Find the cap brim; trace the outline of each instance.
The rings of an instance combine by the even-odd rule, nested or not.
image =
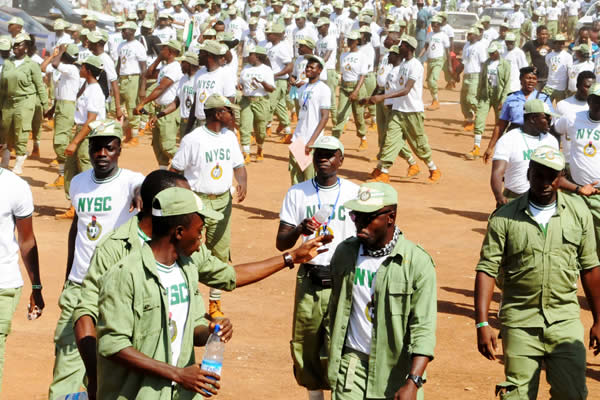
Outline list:
[[[357,199],[353,199],[344,203],[344,208],[358,212],[369,213],[377,211],[386,206],[387,205],[381,204],[366,204]]]
[[[212,209],[206,209],[206,208],[201,211],[197,211],[197,215],[198,214],[204,217],[212,219],[216,221],[221,221],[224,217],[225,216],[221,213]]]
[[[537,160],[531,159],[531,161],[549,168],[558,172],[564,170],[564,167],[560,169],[557,169],[557,166],[549,161],[547,160]]]
[[[315,149],[335,150],[339,150],[341,151],[343,155],[343,150],[338,147],[334,145],[324,144],[314,144],[308,147]]]

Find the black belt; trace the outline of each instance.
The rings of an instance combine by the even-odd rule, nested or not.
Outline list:
[[[332,288],[331,269],[329,265],[302,264],[306,271],[308,276],[314,284],[323,288]]]

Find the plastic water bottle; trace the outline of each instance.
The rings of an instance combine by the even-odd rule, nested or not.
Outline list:
[[[221,374],[224,356],[225,344],[221,341],[221,337],[217,335],[220,330],[220,325],[216,325],[214,330],[209,337],[205,347],[205,351],[201,366],[201,369],[205,371],[214,373],[220,376]]]
[[[333,206],[328,204],[325,204],[314,214],[311,220],[318,227],[327,222],[333,210]]]
[[[55,399],[56,400],[88,400],[89,398],[87,392],[80,392],[76,393],[73,393],[65,395]]]

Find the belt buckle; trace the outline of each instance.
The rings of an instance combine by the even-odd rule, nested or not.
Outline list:
[[[211,200],[215,200],[217,199],[217,195],[213,194],[209,194],[208,197]]]

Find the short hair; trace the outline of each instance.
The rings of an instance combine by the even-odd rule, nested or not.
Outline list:
[[[161,238],[167,236],[171,231],[173,229],[178,226],[183,226],[187,227],[191,223],[194,213],[189,213],[191,214],[187,214],[172,216],[164,217],[152,216],[152,238]]]
[[[323,69],[323,65],[318,61],[313,59],[308,61],[307,65],[310,64],[318,64],[316,65],[320,68],[321,72]]]
[[[185,181],[187,180],[184,176],[172,171],[164,170],[155,170],[147,175],[142,184],[140,194],[142,199],[144,212],[150,212],[152,207],[153,200],[156,195],[165,189],[176,186],[178,182]]]
[[[528,67],[524,67],[519,70],[520,72],[519,79],[521,79],[526,75],[531,74],[535,74],[537,77],[537,68],[534,66],[526,66]]]
[[[547,26],[545,25],[539,25],[536,29],[536,33],[538,34],[543,30],[548,30]]]
[[[215,120],[216,118],[216,113],[217,113],[219,109],[217,108],[214,108],[210,109],[204,109],[205,119],[208,120]]]
[[[582,84],[584,80],[589,79],[597,80],[595,75],[594,72],[585,70],[579,73],[577,77],[576,87],[579,87],[581,83]]]

